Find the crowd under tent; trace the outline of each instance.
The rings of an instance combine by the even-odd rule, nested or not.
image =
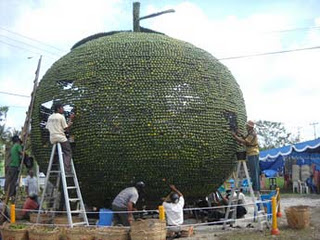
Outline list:
[[[310,176],[313,176],[315,186],[320,184],[320,138],[316,138],[318,139],[303,142],[278,148],[271,149],[260,152],[259,161],[260,159],[260,168],[261,172],[265,174],[266,177],[284,176],[284,180],[290,180],[292,177],[292,165],[303,166],[310,165]],[[300,177],[302,176],[300,172]],[[301,180],[304,181],[304,179]]]

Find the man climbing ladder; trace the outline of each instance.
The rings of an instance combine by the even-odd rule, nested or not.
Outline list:
[[[51,216],[53,220],[57,206],[57,196],[55,196],[60,186],[60,178],[62,182],[63,193],[62,196],[64,199],[65,205],[67,212],[68,223],[70,227],[78,225],[88,225],[88,221],[76,173],[72,158],[71,146],[65,134],[65,130],[69,129],[73,122],[74,114],[70,115],[70,119],[68,125],[63,114],[64,110],[63,105],[59,103],[53,105],[54,112],[48,119],[46,127],[50,133],[50,141],[53,145],[45,182],[45,188],[42,194],[39,211],[38,212],[37,223],[40,223],[41,214],[40,214],[45,202],[47,202],[47,206],[53,210]],[[47,194],[47,189],[49,182],[54,183],[55,187],[51,193],[52,194]],[[84,221],[75,223],[73,221],[73,214],[78,214]],[[58,156],[58,164],[53,160],[56,152]]]
[[[65,118],[63,114],[64,113],[64,109],[62,104],[58,103],[56,103],[53,108],[54,108],[54,112],[48,119],[48,121],[46,127],[49,130],[50,134],[50,142],[53,144],[60,143],[62,149],[64,161],[65,170],[68,174],[71,170],[71,164],[72,152],[70,144],[65,134],[65,130],[69,129],[73,123],[74,115],[75,114],[70,114],[70,119],[68,123],[68,125]]]

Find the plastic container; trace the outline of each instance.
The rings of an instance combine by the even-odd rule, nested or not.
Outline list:
[[[113,211],[109,209],[102,208],[101,210],[100,208],[99,215],[99,220],[97,224],[99,226],[110,226],[112,225],[113,215]]]

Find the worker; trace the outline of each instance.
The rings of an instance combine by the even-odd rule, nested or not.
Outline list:
[[[39,202],[38,201],[38,181],[36,177],[35,177],[32,169],[30,169],[27,176],[25,181],[26,187],[26,192],[27,196],[34,196],[35,201]]]
[[[182,194],[174,185],[170,185],[170,189],[172,190],[171,194],[170,194],[164,199],[163,206],[165,210],[167,222],[167,224],[169,227],[169,231],[175,234],[175,237],[179,237],[181,231],[181,227],[179,226],[183,224],[184,218],[183,209],[185,202],[184,198]]]
[[[28,196],[23,206],[22,213],[22,217],[25,218],[29,218],[30,213],[32,213],[32,211],[37,210],[39,207],[39,205],[37,201],[36,200],[36,195],[34,194],[32,194]]]
[[[6,194],[13,199],[16,193],[16,185],[19,173],[21,160],[23,155],[23,152],[21,144],[22,142],[19,137],[16,135],[12,137],[12,139],[13,145],[10,151],[11,155],[11,160],[9,164],[9,168],[8,172],[6,176],[5,187]]]
[[[241,134],[237,131],[236,132],[232,132],[232,134],[236,140],[236,141],[245,146],[246,146],[246,153],[248,160],[251,182],[252,180],[252,186],[254,191],[260,191],[260,180],[259,176],[260,172],[259,161],[259,150],[258,139],[257,134],[254,129],[254,122],[250,120],[246,123],[247,135],[245,136]]]
[[[54,112],[53,114],[49,116],[46,126],[50,133],[50,141],[52,144],[59,143],[61,144],[62,152],[63,152],[64,164],[65,169],[66,173],[70,173],[71,171],[71,164],[72,152],[70,144],[65,134],[65,131],[69,129],[73,123],[74,115],[75,114],[71,114],[69,119],[68,125],[65,118],[63,114],[64,113],[64,109],[62,104],[58,103],[56,103],[53,108],[54,108]]]
[[[136,210],[135,209],[134,207],[137,202],[139,198],[139,193],[140,195],[143,191],[145,187],[145,183],[142,181],[140,181],[135,184],[135,186],[126,188],[119,193],[113,201],[112,204],[112,209],[114,212],[114,225],[121,224],[124,226],[130,226],[132,221],[134,220],[132,211]]]

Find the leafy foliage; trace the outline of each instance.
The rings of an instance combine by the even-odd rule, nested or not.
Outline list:
[[[279,122],[268,121],[262,120],[260,120],[256,122],[256,129],[259,141],[259,145],[262,150],[275,148],[299,142],[299,137],[297,136],[293,136],[293,134],[292,133],[288,133],[283,123]]]
[[[3,124],[5,121],[7,114],[7,113],[9,109],[7,106],[0,106],[0,125],[4,125]]]

